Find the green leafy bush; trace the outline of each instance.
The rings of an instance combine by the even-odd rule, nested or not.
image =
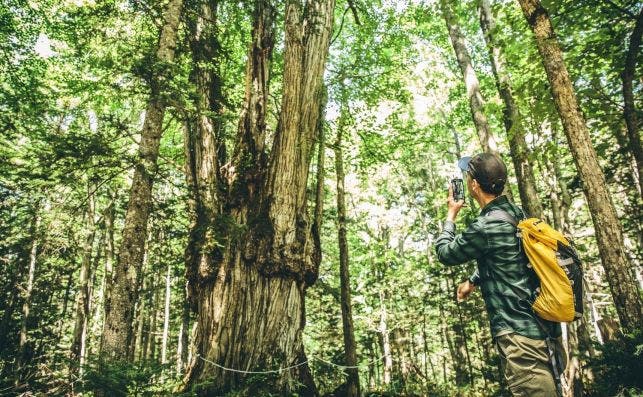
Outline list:
[[[639,396],[643,394],[643,348],[643,331],[640,330],[631,335],[626,335],[616,340],[608,342],[596,348],[602,353],[589,361],[587,366],[594,372],[594,382],[585,388],[590,396]]]

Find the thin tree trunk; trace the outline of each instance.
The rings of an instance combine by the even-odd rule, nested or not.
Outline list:
[[[455,371],[455,382],[457,386],[461,387],[470,382],[469,372],[467,370],[467,360],[466,356],[467,352],[465,346],[466,342],[466,335],[463,328],[460,327],[458,323],[449,324],[449,316],[445,317],[441,306],[441,316],[450,327],[445,327],[444,330],[445,336],[451,356],[453,367]],[[449,295],[448,293],[444,294],[444,290],[440,286],[440,295],[448,299]],[[448,329],[450,328],[455,336],[455,341]],[[446,281],[447,285],[447,291],[450,290],[447,277]]]
[[[172,265],[168,264],[166,279],[165,297],[164,314],[164,322],[162,340],[161,361],[162,365],[167,363],[167,347],[169,334],[170,312],[171,288],[171,283],[172,279],[171,274],[171,266]]]
[[[183,374],[188,358],[188,352],[189,348],[188,341],[188,336],[190,320],[190,307],[186,292],[183,292],[183,300],[181,320],[181,325],[178,337],[177,358],[177,374]]]
[[[314,255],[316,256],[315,261],[321,262],[321,230],[323,219],[324,187],[325,169],[325,151],[326,147],[324,126],[325,108],[327,104],[328,96],[327,89],[324,85],[322,90],[323,96],[320,102],[320,119],[317,127],[318,147],[316,183],[315,203],[313,219],[312,233],[315,246]]]
[[[555,35],[547,12],[537,0],[519,0],[525,16],[534,33],[536,41],[550,85],[555,104],[561,119],[568,142],[583,184],[583,188],[594,224],[600,253],[620,321],[624,331],[630,332],[643,327],[643,310],[637,284],[631,273],[631,265],[624,248],[622,230],[594,149],[591,144],[589,133],[564,62],[562,53]]]
[[[440,7],[447,26],[452,45],[454,49],[460,70],[462,72],[473,120],[483,151],[497,154],[497,145],[487,119],[484,113],[484,100],[481,93],[478,79],[472,65],[469,53],[466,47],[464,37],[457,22],[457,19],[452,10],[450,0],[440,0]]]
[[[90,313],[89,309],[90,301],[89,282],[91,270],[92,256],[93,247],[96,229],[95,222],[95,208],[94,197],[92,191],[92,187],[88,185],[88,194],[85,224],[85,232],[86,234],[83,249],[83,253],[79,279],[78,289],[76,297],[76,316],[71,347],[70,366],[70,373],[76,376],[82,373],[82,368],[85,355],[85,344],[88,322]]]
[[[28,336],[31,305],[32,293],[34,284],[37,261],[38,253],[38,246],[40,235],[41,223],[40,206],[36,205],[34,218],[32,226],[32,242],[29,257],[29,268],[25,287],[23,289],[23,302],[19,342],[19,347],[17,371],[18,377],[15,381],[19,381],[26,373],[23,369],[31,359],[29,352],[29,341]]]
[[[436,371],[433,362],[431,359],[430,353],[428,347],[428,336],[426,330],[426,314],[423,308],[423,326],[422,330],[423,346],[423,350],[425,358],[424,363],[424,370],[427,374],[427,364],[430,365],[432,378],[433,382],[437,384],[437,380]],[[427,389],[427,393],[429,391],[428,386],[428,381],[426,385]]]
[[[510,152],[516,174],[521,202],[523,207],[529,216],[542,218],[543,214],[542,206],[538,197],[535,180],[533,173],[533,168],[529,160],[529,151],[525,139],[525,132],[518,106],[515,102],[508,73],[505,68],[505,61],[500,47],[495,38],[495,24],[488,0],[479,0],[480,23],[491,60],[492,69],[498,91],[504,103],[503,119],[509,142]]]
[[[621,75],[622,81],[624,104],[623,111],[628,133],[630,149],[636,161],[638,172],[639,190],[639,194],[643,196],[643,149],[639,132],[638,120],[633,87],[637,63],[637,58],[640,54],[641,39],[643,34],[643,6],[636,19],[635,26],[630,36],[628,50],[626,54],[625,65],[624,69]]]
[[[65,291],[63,295],[62,308],[61,313],[59,316],[57,336],[60,341],[63,337],[63,331],[65,320],[66,315],[69,304],[69,299],[72,283],[73,285],[73,276],[74,272],[70,271],[67,275],[67,280],[65,284]],[[57,355],[54,362],[57,363],[58,359]]]
[[[147,229],[147,225],[151,207],[152,186],[157,168],[157,161],[166,104],[162,92],[169,76],[167,75],[169,68],[163,64],[172,62],[174,58],[180,14],[183,6],[183,0],[171,0],[164,14],[164,23],[160,33],[158,49],[156,55],[158,73],[152,77],[150,97],[148,103],[139,146],[139,162],[135,168],[117,266],[115,270],[111,294],[106,303],[106,316],[102,344],[102,357],[111,363],[128,360],[132,338],[132,325],[135,304],[138,300],[141,281],[141,272]]]
[[[554,129],[552,135],[553,143],[550,154],[547,150],[542,157],[546,165],[542,167],[542,172],[548,181],[549,187],[549,193],[552,209],[551,207],[554,228],[566,234],[571,234],[569,218],[569,209],[572,203],[572,199],[562,175],[560,164],[561,155],[557,143],[557,135]]]
[[[90,281],[88,291],[89,300],[87,322],[85,337],[83,341],[82,351],[84,351],[81,362],[81,370],[88,358],[94,356],[95,343],[93,343],[93,338],[100,334],[99,319],[100,313],[102,309],[102,304],[96,304],[102,301],[102,283],[98,290],[99,296],[94,295],[97,285],[97,271],[103,258],[103,251],[99,248],[104,245],[105,233],[99,233],[97,241],[95,242],[96,248],[96,252],[93,256],[90,272]],[[81,371],[81,376],[84,374]]]
[[[196,281],[197,325],[194,345],[195,353],[184,381],[184,390],[206,381],[207,385],[196,392],[200,395],[224,394],[231,389],[242,387],[242,392],[258,394],[266,393],[313,395],[318,394],[309,369],[303,347],[302,333],[305,320],[304,298],[306,289],[316,281],[319,263],[316,259],[307,202],[307,179],[320,115],[319,103],[322,99],[322,77],[329,44],[334,5],[334,0],[294,1],[286,2],[283,92],[279,121],[268,160],[264,150],[265,142],[269,63],[273,44],[273,9],[264,0],[257,0],[246,77],[246,95],[240,120],[235,150],[230,163],[224,167],[229,189],[221,225],[220,254],[207,269],[199,270]],[[224,370],[221,366],[233,369],[279,371],[268,381],[248,382],[248,375]]]
[[[388,386],[391,382],[391,377],[393,364],[392,361],[390,339],[387,321],[387,312],[384,291],[380,290],[379,293],[380,313],[379,330],[378,328],[380,343],[383,354],[383,376],[382,378],[384,385]]]
[[[566,393],[566,397],[582,396],[584,388],[582,378],[582,368],[580,359],[580,355],[578,333],[578,325],[577,321],[572,323],[568,324],[568,349],[567,349],[569,360],[565,373],[566,378],[571,388]]]
[[[158,282],[159,280],[157,273],[155,271],[152,284],[153,301],[149,309],[150,322],[149,335],[148,342],[149,346],[147,350],[148,356],[145,358],[149,360],[155,361],[157,357],[157,335],[158,313],[158,308],[160,299],[159,296]]]
[[[342,138],[344,126],[344,119],[341,115],[337,131],[337,136],[334,148],[335,154],[335,164],[337,185],[337,211],[340,278],[341,305],[345,358],[346,365],[350,367],[357,367],[357,357],[352,314],[351,295],[348,249],[347,242],[346,219],[346,213],[344,185],[344,166],[343,161]],[[355,397],[360,395],[359,373],[357,368],[347,368],[347,379],[346,396]]]
[[[147,355],[140,352],[143,350],[147,351],[147,344],[149,333],[149,324],[147,314],[152,306],[152,300],[150,292],[154,289],[149,287],[152,280],[146,277],[151,266],[149,265],[150,253],[150,247],[154,241],[160,241],[158,229],[155,234],[148,234],[145,244],[144,249],[143,261],[141,269],[141,273],[142,281],[141,290],[143,294],[136,303],[134,309],[134,321],[131,328],[136,331],[135,337],[132,345],[129,350],[129,360],[135,361],[138,353],[138,360],[145,360]],[[153,271],[151,273],[155,274]]]
[[[113,266],[115,261],[114,236],[115,207],[116,203],[116,194],[110,190],[109,194],[110,198],[110,203],[105,212],[105,227],[106,231],[105,252],[105,283],[102,306],[102,330],[104,326],[107,307],[106,306],[110,299],[113,282]],[[98,349],[99,357],[102,355],[102,350],[104,335],[103,331],[100,334],[100,341]]]

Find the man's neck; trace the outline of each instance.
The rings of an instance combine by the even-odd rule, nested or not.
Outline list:
[[[491,195],[487,194],[483,194],[478,197],[476,201],[477,201],[479,205],[481,210],[485,208],[488,204],[497,198],[498,196]]]

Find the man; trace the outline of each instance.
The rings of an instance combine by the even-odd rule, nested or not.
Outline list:
[[[436,249],[439,260],[446,265],[456,265],[477,259],[477,268],[473,275],[459,285],[457,292],[458,301],[465,299],[479,286],[489,316],[492,336],[500,357],[508,387],[514,396],[555,396],[559,394],[554,378],[546,339],[548,335],[555,338],[561,335],[560,324],[546,321],[536,317],[530,303],[539,284],[536,274],[528,266],[528,260],[523,251],[514,226],[505,220],[497,219],[491,212],[495,210],[504,210],[517,220],[523,219],[525,215],[521,208],[509,202],[506,196],[502,194],[507,178],[507,168],[496,155],[484,153],[461,159],[457,165],[465,172],[468,191],[481,208],[480,214],[460,235],[455,235],[455,221],[458,213],[464,205],[464,201],[454,201],[452,189],[449,189],[447,218],[442,232],[436,242]],[[559,356],[562,351],[559,338],[556,343]]]

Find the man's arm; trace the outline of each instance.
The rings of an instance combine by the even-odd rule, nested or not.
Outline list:
[[[442,233],[439,236],[435,243],[437,256],[440,262],[446,265],[455,265],[464,263],[481,257],[486,253],[488,246],[487,237],[479,220],[475,220],[464,232],[456,236],[455,233],[455,223],[446,220]]]

